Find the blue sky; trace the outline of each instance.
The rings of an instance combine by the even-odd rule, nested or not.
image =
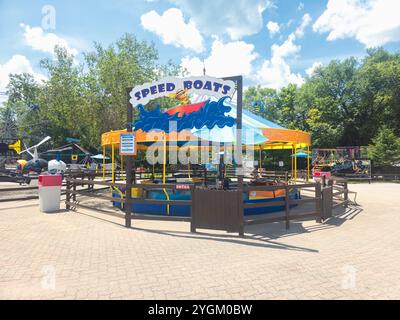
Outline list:
[[[400,10],[400,1],[396,0],[193,0],[71,0],[67,1],[53,0],[0,0],[0,92],[5,90],[9,73],[32,72],[39,81],[47,77],[39,67],[40,58],[52,57],[52,49],[57,42],[65,45],[79,63],[82,59],[82,52],[92,50],[94,40],[108,46],[126,32],[134,33],[139,39],[154,42],[162,62],[172,59],[176,63],[186,67],[192,75],[202,73],[203,60],[210,76],[244,75],[246,85],[259,85],[278,88],[291,83],[301,84],[314,68],[333,59],[343,59],[350,56],[363,57],[367,47],[382,46],[392,52],[400,52],[400,20],[397,15]]]

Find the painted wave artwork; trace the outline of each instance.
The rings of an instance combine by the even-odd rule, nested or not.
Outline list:
[[[231,107],[223,103],[230,97],[225,96],[217,101],[212,101],[208,100],[204,102],[204,106],[200,107],[197,111],[193,111],[189,113],[179,112],[171,114],[167,112],[162,112],[159,105],[154,111],[146,111],[143,105],[138,105],[139,113],[139,120],[134,123],[135,130],[141,129],[142,131],[149,132],[153,130],[161,130],[167,133],[170,131],[170,122],[172,121],[176,123],[176,131],[178,132],[189,129],[200,129],[204,127],[211,129],[215,127],[223,128],[226,127],[233,127],[236,121],[233,117],[227,115],[225,114],[231,111]],[[190,105],[186,106],[190,108]]]

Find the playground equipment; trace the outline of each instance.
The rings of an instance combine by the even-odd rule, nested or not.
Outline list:
[[[17,140],[15,143],[8,145],[8,148],[11,150],[13,150],[18,154],[22,153],[21,152],[21,140]]]
[[[21,140],[10,139],[16,142],[10,143],[7,139],[0,143],[0,156],[1,154],[0,163],[0,181],[7,182],[13,182],[21,184],[29,184],[31,179],[27,176],[23,174],[23,170],[28,161],[22,159],[18,159],[19,155],[21,152]]]
[[[332,175],[340,177],[345,177],[361,179],[371,179],[371,162],[368,158],[366,150],[366,147],[341,147],[333,149],[312,149],[312,156],[313,176],[328,176]]]
[[[155,84],[146,84],[130,91],[131,103],[139,109],[140,117],[133,125],[135,146],[137,154],[147,151],[157,145],[161,154],[162,173],[160,181],[155,178],[154,165],[149,165],[150,173],[147,177],[137,180],[134,173],[133,179],[144,187],[132,188],[129,193],[124,188],[112,187],[113,198],[123,198],[128,194],[134,198],[157,200],[189,200],[191,193],[187,190],[193,185],[205,188],[234,190],[242,183],[239,176],[230,177],[230,182],[226,176],[227,167],[241,171],[234,160],[230,165],[218,164],[218,178],[215,184],[208,183],[206,177],[194,173],[190,167],[196,165],[190,155],[186,164],[187,170],[183,176],[177,177],[168,172],[167,156],[183,147],[187,152],[196,151],[200,154],[211,145],[217,146],[212,153],[223,159],[236,148],[242,150],[237,153],[242,157],[243,149],[249,148],[253,151],[259,151],[259,171],[262,166],[262,150],[287,150],[296,153],[299,148],[306,148],[308,152],[311,141],[309,133],[287,129],[277,124],[257,116],[246,110],[238,111],[232,99],[234,92],[230,83],[220,85],[226,92],[215,95],[214,92],[205,93],[207,81],[219,84],[220,79],[209,81],[209,76],[204,79],[191,81],[192,86],[199,82],[200,93],[195,98],[186,96],[180,100],[183,104],[162,112],[160,106],[152,111],[146,111],[141,103],[136,102],[136,98],[144,103],[150,100],[147,96],[154,92],[155,97],[161,97],[156,91],[168,86],[170,79],[162,80]],[[243,199],[246,204],[261,202],[277,202],[277,205],[256,206],[245,209],[244,214],[249,215],[279,211],[283,209],[282,201],[288,191],[291,199],[300,199],[300,194],[295,185],[297,178],[297,157],[292,157],[292,186],[287,189],[287,182],[279,182],[260,178],[256,173],[253,178],[246,179],[245,183],[252,186],[282,185],[282,189],[277,189],[272,192],[254,190],[250,192],[243,192]],[[102,135],[103,163],[104,168],[107,149],[111,148],[112,182],[116,182],[115,166],[118,160],[123,172],[125,155],[117,154],[121,147],[121,136],[127,134],[128,130],[109,131]],[[144,204],[132,204],[132,212],[160,215],[183,216],[190,215],[190,206],[168,204],[164,205],[142,203]],[[177,188],[168,190],[154,187],[155,183],[176,184]],[[200,165],[207,176],[206,166],[216,165],[204,160]],[[237,114],[241,116],[241,133],[233,125],[238,121]],[[190,94],[190,90],[186,88],[185,94]],[[121,180],[123,181],[128,178],[122,175]],[[308,174],[310,169],[310,164],[308,160]],[[151,189],[145,187],[152,183]],[[185,79],[180,83],[185,86]],[[121,206],[116,201],[114,206]],[[175,123],[171,129],[171,122]],[[102,176],[105,177],[105,169]]]
[[[48,162],[48,173],[51,174],[59,174],[63,175],[66,172],[67,166],[63,161],[53,159]]]
[[[46,137],[39,142],[39,143],[20,152],[20,154],[27,152],[33,159],[28,161],[24,166],[22,169],[22,172],[28,172],[33,171],[39,174],[41,173],[43,169],[47,167],[48,163],[46,160],[42,159],[39,158],[37,148],[51,139],[50,135]],[[32,153],[30,152],[33,148],[34,152]]]
[[[45,159],[51,160],[52,159],[61,160],[65,163],[70,164],[77,164],[83,161],[88,157],[93,155],[87,150],[76,143],[72,142],[65,145],[61,146],[57,148],[51,149],[41,153],[41,156]]]

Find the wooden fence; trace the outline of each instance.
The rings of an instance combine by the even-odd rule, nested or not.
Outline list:
[[[38,191],[38,185],[34,186],[22,186],[14,187],[0,188],[0,202],[7,202],[24,201],[38,199],[38,192],[26,194],[26,191],[34,191],[32,190]],[[69,177],[79,178],[83,179],[87,178],[92,180],[96,178],[97,175],[92,172],[82,172],[84,171],[74,172],[68,171],[65,176],[68,180]],[[80,186],[82,188],[87,186],[88,192],[94,186],[82,183],[77,183],[74,187]],[[65,181],[62,185],[61,195],[66,195],[65,188],[67,187],[67,183]],[[11,197],[5,194],[8,193],[12,193],[15,195]],[[33,180],[37,180],[37,176],[30,178]],[[9,182],[15,182],[14,180]],[[110,181],[109,179],[105,181]]]
[[[264,207],[273,206],[284,206],[284,216],[268,216],[261,218],[254,217],[245,219],[245,225],[250,225],[275,222],[281,221],[285,221],[286,230],[290,228],[290,220],[296,220],[313,217],[317,222],[321,222],[322,217],[321,192],[321,187],[320,183],[310,183],[306,184],[302,184],[279,186],[249,186],[245,188],[245,191],[275,191],[285,189],[284,201],[269,201],[253,203],[248,203],[244,204],[244,208]],[[313,192],[315,196],[302,199],[290,199],[290,191],[293,187],[299,190],[307,190]],[[311,210],[292,215],[292,209],[294,205],[304,204],[305,203],[313,203],[314,207]]]
[[[69,210],[78,207],[89,209],[93,209],[94,208],[80,204],[76,196],[78,195],[107,200],[125,205],[125,215],[113,212],[98,210],[109,215],[125,218],[126,225],[130,225],[130,220],[134,219],[153,220],[185,221],[190,221],[191,217],[154,216],[156,215],[135,214],[131,212],[131,204],[147,204],[170,205],[191,205],[191,200],[156,200],[148,199],[132,198],[128,191],[132,188],[144,188],[144,184],[136,184],[114,183],[103,181],[98,181],[86,179],[66,178],[66,208]],[[117,198],[101,194],[97,194],[93,192],[94,188],[90,188],[91,191],[81,191],[76,189],[76,185],[99,185],[106,186],[111,188],[115,187],[125,189],[125,198]],[[145,189],[177,189],[177,184],[146,184]]]
[[[143,220],[186,221],[191,223],[191,231],[195,232],[198,228],[222,230],[239,233],[243,237],[245,226],[283,221],[289,230],[291,220],[299,220],[307,218],[314,218],[316,222],[320,222],[331,217],[333,209],[340,205],[347,205],[348,195],[347,182],[342,180],[329,182],[325,187],[320,183],[311,183],[277,186],[244,186],[243,192],[247,193],[253,191],[271,191],[286,190],[282,201],[266,201],[251,203],[244,202],[242,194],[234,190],[212,190],[205,187],[190,185],[189,190],[191,194],[190,200],[160,200],[137,198],[133,198],[126,192],[132,188],[159,189],[176,190],[180,186],[176,184],[137,184],[113,183],[104,181],[76,178],[66,178],[66,207],[69,211],[76,208],[95,209],[83,204],[77,196],[85,196],[91,198],[97,198],[122,204],[125,212],[120,213],[104,210],[94,209],[99,212],[124,219],[127,227],[131,227],[131,220],[139,219]],[[190,206],[190,216],[176,216],[143,214],[132,212],[132,204],[171,205],[181,205]],[[125,189],[124,197],[116,198],[111,195],[98,194],[91,189],[87,190],[77,190],[77,185],[99,185],[111,188]],[[279,213],[246,216],[244,214],[245,209],[269,206],[283,206],[285,211]],[[308,191],[309,195],[299,199],[290,199],[291,188],[295,188],[303,193]],[[308,203],[312,205],[302,210],[295,209],[295,205],[299,205]]]

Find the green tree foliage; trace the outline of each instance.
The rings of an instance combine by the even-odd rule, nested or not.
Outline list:
[[[400,162],[400,137],[395,134],[394,130],[387,127],[388,126],[383,126],[378,132],[376,136],[373,138],[372,143],[368,148],[368,152],[369,156],[374,162],[374,166],[389,166]]]
[[[12,128],[11,136],[14,138],[19,137],[24,137],[27,142],[30,142],[35,139],[35,134],[38,128],[41,127],[37,120],[36,113],[33,111],[37,105],[40,92],[40,86],[34,79],[32,75],[25,73],[24,74],[14,75],[10,75],[9,79],[9,83],[7,87],[8,101],[4,104],[4,109],[0,112],[3,116],[3,123],[1,127],[10,134],[10,128]]]
[[[0,133],[1,139],[11,140],[16,138],[18,135],[18,129],[16,121],[16,114],[12,108],[8,105],[7,104],[4,106],[0,107]]]
[[[382,126],[386,125],[400,136],[400,55],[396,53],[392,54],[381,48],[367,50],[367,55],[361,60],[350,58],[341,61],[333,60],[328,65],[317,68],[312,76],[307,78],[304,84],[300,87],[290,84],[276,92],[276,97],[263,116],[275,121],[287,128],[303,130],[312,133],[313,147],[327,147],[368,145]],[[250,87],[245,93],[245,105],[250,107],[252,100],[257,99],[257,93],[272,89]],[[268,113],[273,113],[269,118]]]
[[[153,44],[137,40],[132,34],[126,34],[114,43],[106,47],[95,42],[93,52],[84,53],[84,61],[80,64],[62,47],[55,47],[55,58],[41,60],[41,67],[47,74],[48,80],[41,84],[36,83],[31,75],[27,74],[19,75],[11,75],[7,92],[9,98],[4,107],[0,112],[3,120],[6,110],[10,117],[11,111],[18,128],[18,134],[28,145],[36,142],[45,135],[50,135],[54,145],[58,146],[65,143],[65,137],[72,137],[81,139],[81,144],[90,149],[99,149],[101,134],[107,131],[126,128],[126,120],[127,88],[155,80],[163,76],[175,76],[181,73],[180,67],[170,62],[163,65],[158,62],[158,53]],[[152,103],[161,103],[164,108],[174,103],[165,99],[161,99]]]
[[[244,97],[243,104],[245,108],[258,115],[266,118],[273,121],[278,121],[280,118],[280,114],[276,104],[278,96],[276,90],[268,88],[262,88],[259,86],[255,87],[249,87],[244,93]],[[266,108],[263,110],[257,110],[253,107],[255,102],[262,102]]]
[[[80,64],[62,48],[55,48],[55,59],[45,59],[41,61],[41,67],[47,74],[48,80],[38,84],[30,74],[11,75],[7,91],[9,99],[0,110],[0,116],[2,128],[7,124],[29,144],[36,142],[45,135],[52,135],[55,146],[65,142],[65,137],[80,138],[82,145],[89,148],[98,149],[100,145],[100,137],[103,132],[119,129],[126,127],[126,105],[127,95],[126,88],[149,82],[164,76],[178,76],[184,73],[178,66],[171,62],[159,64],[158,53],[153,44],[137,40],[133,35],[126,34],[114,43],[106,47],[95,42],[93,51],[84,54],[84,61]],[[393,130],[396,135],[400,136],[400,54],[388,52],[381,48],[367,50],[366,56],[361,60],[351,58],[340,61],[335,60],[325,66],[319,67],[301,86],[289,85],[279,90],[257,86],[248,88],[244,93],[244,107],[261,116],[276,122],[287,128],[303,130],[312,133],[313,147],[329,147],[359,145],[368,145],[384,125]],[[168,98],[160,98],[149,103],[148,108],[153,109],[158,103],[164,108],[175,106],[178,102]],[[265,106],[265,110],[255,110],[253,103],[262,101]]]

